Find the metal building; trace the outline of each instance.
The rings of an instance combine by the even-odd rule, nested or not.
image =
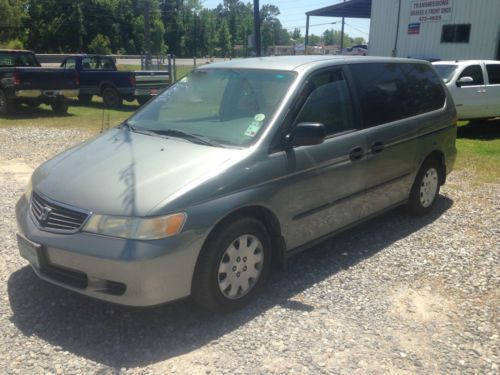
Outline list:
[[[431,60],[470,59],[500,59],[500,0],[351,0],[327,7],[307,12],[307,20],[311,16],[342,17],[371,18],[368,54],[374,56],[390,56],[419,58]]]

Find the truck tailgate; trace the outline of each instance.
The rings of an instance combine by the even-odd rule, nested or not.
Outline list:
[[[136,88],[154,88],[161,89],[166,87],[171,84],[171,78],[168,71],[134,71],[135,78],[136,82]]]
[[[33,68],[15,68],[14,72],[18,74],[21,82],[19,89],[57,90],[68,89],[78,89],[76,74],[73,70],[42,68],[35,67]]]

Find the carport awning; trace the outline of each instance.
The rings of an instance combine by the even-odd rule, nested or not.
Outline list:
[[[307,16],[315,16],[334,17],[357,18],[371,18],[371,8],[372,0],[350,0],[344,2],[318,9],[307,12],[306,13]]]

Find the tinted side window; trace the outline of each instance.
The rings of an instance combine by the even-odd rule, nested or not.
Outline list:
[[[487,64],[486,67],[489,79],[489,84],[500,84],[500,64]]]
[[[75,69],[76,61],[74,58],[68,58],[65,63],[64,66],[65,69]]]
[[[480,66],[481,65],[472,65],[470,66],[465,68],[458,79],[468,76],[473,78],[473,82],[467,83],[462,83],[461,86],[469,86],[480,85],[484,84],[484,80],[482,70]]]
[[[82,59],[82,69],[85,70],[95,70],[97,66],[98,61],[96,57],[87,57]]]
[[[442,86],[440,77],[435,73],[430,66],[423,64],[401,64],[400,66],[407,80],[408,98],[407,104],[408,104],[412,115],[416,115],[442,108],[445,102],[445,93]]]
[[[392,63],[381,63],[365,64],[352,64],[350,67],[359,98],[365,127],[370,127],[398,120],[410,116],[407,109],[409,99],[407,85],[403,73],[398,64]]]
[[[340,69],[335,71],[321,72],[309,79],[303,94],[307,98],[296,119],[295,123],[308,122],[322,123],[325,126],[327,135],[331,135],[353,129],[354,122],[353,121],[352,102],[347,84]]]

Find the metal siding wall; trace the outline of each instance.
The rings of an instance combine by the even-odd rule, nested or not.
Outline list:
[[[500,0],[452,0],[452,13],[450,21],[421,23],[419,35],[408,35],[408,26],[410,18],[410,0],[402,0],[400,23],[397,51],[397,57],[411,57],[429,59],[495,59],[498,47],[500,34]],[[393,48],[395,35],[395,20],[397,16],[397,0],[372,0],[372,16],[370,30],[370,40],[369,51],[370,55],[390,56]],[[447,24],[467,24],[471,23],[471,31],[469,43],[441,43],[442,25]]]
[[[398,9],[398,0],[372,0],[371,19],[370,23],[369,46],[369,55],[374,56],[391,56],[394,45],[397,21]]]

